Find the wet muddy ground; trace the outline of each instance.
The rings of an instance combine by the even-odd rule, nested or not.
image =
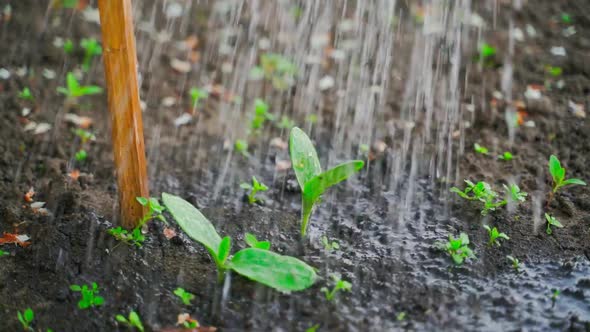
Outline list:
[[[226,116],[230,108],[221,100],[210,97],[191,124],[177,128],[172,123],[189,105],[185,92],[192,86],[205,83],[196,73],[205,72],[218,82],[220,61],[205,56],[212,47],[198,46],[207,61],[191,74],[180,74],[169,67],[170,59],[179,56],[172,42],[151,50],[150,33],[138,23],[138,46],[146,108],[144,117],[152,195],[168,192],[180,195],[202,210],[223,234],[232,236],[237,247],[244,247],[243,234],[247,231],[271,242],[275,251],[296,256],[318,269],[319,281],[310,289],[296,294],[281,294],[231,274],[223,286],[216,283],[215,266],[204,249],[194,244],[177,228],[178,236],[167,240],[161,224],[152,223],[143,249],[120,245],[106,232],[116,221],[116,192],[104,95],[88,97],[78,106],[69,110],[55,90],[82,55],[65,56],[53,43],[57,35],[74,39],[98,35],[99,27],[71,10],[49,11],[28,1],[11,2],[12,18],[0,22],[0,43],[11,46],[0,52],[0,65],[13,75],[0,81],[0,231],[30,235],[30,247],[1,246],[9,255],[0,258],[0,331],[19,331],[16,312],[30,306],[35,312],[35,329],[61,331],[115,331],[115,314],[138,311],[147,329],[157,331],[175,327],[178,314],[187,312],[206,326],[215,326],[221,331],[303,331],[318,323],[319,331],[470,330],[487,331],[510,330],[590,331],[590,192],[588,187],[569,187],[545,208],[551,183],[546,164],[550,153],[560,156],[569,176],[589,180],[590,122],[568,111],[568,100],[587,106],[590,81],[590,6],[584,1],[527,3],[521,11],[512,13],[509,5],[473,5],[490,26],[483,33],[502,55],[508,46],[508,18],[513,15],[515,25],[525,31],[528,24],[536,28],[536,38],[526,34],[524,40],[516,43],[514,58],[513,100],[522,100],[528,84],[545,84],[547,64],[563,67],[564,88],[543,91],[542,100],[526,101],[525,121],[533,121],[534,127],[521,125],[511,146],[504,116],[504,104],[494,92],[501,89],[501,65],[481,68],[465,53],[461,68],[461,105],[474,101],[474,112],[463,111],[459,135],[452,135],[450,178],[441,175],[437,141],[424,143],[425,126],[418,114],[414,127],[407,127],[402,96],[406,80],[392,79],[386,105],[378,111],[386,126],[376,126],[372,139],[388,145],[383,151],[373,151],[368,167],[357,176],[329,191],[313,216],[307,240],[299,240],[300,196],[292,170],[277,171],[277,164],[289,158],[286,150],[269,143],[275,136],[287,141],[287,131],[272,127],[250,142],[250,158],[227,149],[228,143],[241,136],[240,117]],[[314,138],[323,166],[363,156],[357,142],[339,151],[335,109],[341,95],[324,91],[318,111],[322,121],[312,127],[294,101],[300,85],[287,91],[282,99],[268,86],[254,82],[245,95],[247,104],[261,93],[290,115]],[[476,204],[459,200],[447,191],[452,184],[463,188],[462,179],[485,180],[500,191],[502,183],[515,182],[530,195],[524,204],[482,217]],[[458,267],[433,244],[461,232],[468,233],[477,259]],[[87,162],[77,162],[73,156],[81,144],[63,117],[67,112],[90,116],[97,139],[89,145]],[[217,40],[207,34],[212,4],[192,4],[189,21],[175,22],[206,45]],[[70,284],[86,284],[97,281],[106,305],[88,310],[77,310],[78,295],[69,290]],[[246,205],[239,183],[254,175],[270,187],[261,205]],[[319,289],[328,284],[333,272],[354,284],[352,290],[329,303]],[[496,226],[511,237],[499,247],[488,247],[484,224]],[[104,86],[101,59],[97,58],[85,82]],[[47,214],[34,211],[22,197],[33,186],[36,201],[46,202]],[[565,225],[547,236],[543,214],[547,210]],[[197,295],[191,306],[184,306],[172,292],[179,286]],[[51,131],[37,135],[23,129],[30,121],[52,123]],[[566,38],[559,17],[569,12],[577,33]],[[324,235],[339,242],[341,250],[327,252],[319,240]],[[27,85],[37,97],[34,102],[20,100],[16,95]],[[410,74],[403,61],[394,62],[392,76]],[[505,255],[515,256],[523,262],[520,272],[516,274]],[[490,156],[477,155],[471,147],[476,142],[490,148]],[[511,163],[497,160],[495,156],[510,149],[516,157]],[[410,37],[420,25],[409,20],[400,27]],[[567,51],[565,58],[550,54],[551,46],[563,46]],[[162,2],[140,8],[147,18],[151,8],[164,9]],[[41,76],[44,68],[56,71],[57,77],[51,80]],[[176,96],[175,106],[162,106],[162,98]],[[400,3],[398,10],[409,17],[413,9]],[[409,59],[411,51],[398,48],[398,57]],[[68,174],[76,168],[82,173],[75,181]],[[19,76],[16,71],[26,65],[29,74]],[[23,107],[32,108],[32,115],[22,116]],[[413,43],[398,37],[399,46]],[[553,290],[561,293],[552,301]],[[506,63],[499,54],[496,63]]]

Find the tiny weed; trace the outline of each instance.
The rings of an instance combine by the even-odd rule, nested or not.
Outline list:
[[[87,153],[83,148],[75,153],[75,160],[79,162],[84,162],[87,158],[88,157]]]
[[[188,292],[182,288],[178,287],[173,293],[177,296],[178,296],[185,305],[191,305],[191,302],[194,298],[195,300],[195,295],[189,292]]]
[[[0,251],[0,257],[9,255],[9,252],[8,252],[1,250]]]
[[[80,138],[82,144],[84,144],[89,141],[94,141],[96,138],[96,136],[90,132],[86,130],[80,128],[76,128],[78,129],[73,130],[74,134]]]
[[[333,288],[330,291],[327,287],[323,287],[319,290],[324,293],[327,300],[332,301],[335,297],[336,294],[340,291],[346,291],[350,292],[352,289],[352,285],[350,282],[343,280],[338,276],[336,275],[332,275],[332,278],[335,284]]]
[[[488,149],[482,146],[477,143],[475,143],[474,146],[474,150],[478,153],[487,155],[489,151]]]
[[[562,75],[563,71],[561,67],[547,65],[546,67],[545,65],[545,70],[547,74],[553,77],[558,77]]]
[[[340,248],[340,246],[338,242],[334,241],[330,242],[327,237],[328,236],[322,236],[321,240],[322,244],[324,247],[325,251],[329,252],[335,250],[339,250]]]
[[[581,185],[585,187],[586,183],[580,179],[575,178],[565,179],[565,175],[566,171],[561,165],[559,160],[555,155],[551,155],[549,161],[549,170],[551,175],[553,179],[553,185],[552,192],[550,200],[554,194],[562,187],[569,185]]]
[[[80,45],[85,51],[82,67],[86,73],[90,68],[91,63],[94,56],[98,56],[102,54],[102,48],[97,40],[93,38],[89,38],[87,39],[85,38],[81,40]]]
[[[151,220],[153,219],[157,219],[167,224],[167,221],[163,215],[164,210],[165,212],[165,207],[159,203],[158,199],[152,197],[150,198],[140,197],[135,197],[141,206],[148,207],[148,212],[143,216],[139,223],[138,227],[141,227]]]
[[[74,100],[80,97],[90,95],[98,94],[102,93],[102,88],[95,86],[81,86],[75,77],[73,73],[68,72],[66,79],[67,87],[58,87],[56,92],[66,95],[68,99],[72,99]]]
[[[562,292],[558,289],[554,289],[552,293],[551,299],[552,303],[553,307],[554,306],[557,300],[561,293]]]
[[[159,201],[155,198],[136,197],[136,199],[140,205],[148,207],[148,211],[140,220],[137,226],[133,230],[129,231],[119,226],[119,227],[109,229],[108,232],[111,235],[117,240],[130,245],[134,245],[141,248],[146,238],[143,234],[142,231],[143,226],[153,219],[157,219],[167,224],[167,221],[163,215],[165,208],[164,206],[160,205]]]
[[[469,243],[469,239],[468,235],[464,233],[460,233],[460,236],[457,238],[453,238],[450,234],[449,237],[448,242],[439,242],[435,244],[436,247],[447,252],[451,257],[455,263],[455,264],[459,265],[463,264],[466,259],[475,259],[476,257],[471,249],[468,247]]]
[[[328,188],[337,184],[345,180],[363,168],[364,162],[360,160],[348,161],[326,171],[322,172],[318,156],[316,151],[309,137],[298,127],[294,127],[291,131],[289,147],[290,147],[290,156],[293,169],[302,192],[301,236],[305,237],[308,224],[315,205],[319,202],[321,196]]]
[[[252,184],[245,183],[245,182],[240,184],[241,189],[249,190],[248,196],[248,200],[249,204],[253,204],[261,200],[256,197],[256,193],[267,191],[269,188],[261,182],[259,182],[253,175],[252,180]]]
[[[509,195],[512,201],[519,203],[525,202],[526,198],[529,194],[525,192],[520,189],[518,185],[514,184],[509,184],[509,186],[503,185],[503,186],[505,190]]]
[[[17,317],[23,328],[23,330],[28,331],[34,331],[32,327],[31,326],[34,319],[34,313],[32,309],[30,308],[26,308],[22,314],[19,310],[17,313]]]
[[[467,185],[463,191],[456,187],[452,187],[449,191],[456,193],[461,197],[468,200],[480,201],[483,205],[481,212],[482,215],[487,215],[490,211],[494,211],[495,209],[503,206],[508,203],[507,199],[500,200],[498,197],[498,193],[494,191],[488,183],[481,181],[476,184],[468,180],[464,180]],[[526,192],[522,192],[518,186],[514,184],[510,184],[509,186],[504,186],[509,198],[515,202],[520,203],[525,201],[527,194]]]
[[[496,48],[491,45],[487,43],[483,43],[480,47],[479,51],[480,59],[484,59],[484,60],[492,58],[497,54]]]
[[[312,286],[316,278],[315,270],[304,262],[293,257],[280,255],[273,252],[255,247],[242,249],[230,257],[231,239],[228,235],[222,238],[211,223],[201,212],[188,202],[179,197],[165,193],[161,195],[164,203],[176,221],[188,236],[205,247],[210,254],[217,266],[218,272],[218,280],[222,282],[226,270],[230,269],[247,278],[283,292],[298,291],[306,289]],[[257,246],[263,242],[255,241]]]
[[[235,151],[236,151],[246,157],[250,156],[249,155],[248,150],[248,144],[245,140],[239,139],[235,141],[234,147]]]
[[[24,100],[27,100],[32,101],[34,98],[29,88],[28,87],[24,87],[22,91],[19,93],[18,97]]]
[[[313,124],[317,123],[318,119],[318,116],[315,114],[311,114],[307,116],[306,117],[306,122],[311,123],[309,124]]]
[[[135,311],[131,311],[128,316],[127,319],[124,315],[119,314],[115,316],[116,321],[132,329],[134,328],[141,332],[144,332],[144,327],[139,316]]]
[[[406,312],[401,312],[396,315],[396,320],[399,321],[403,321],[405,320],[407,315]]]
[[[145,236],[141,233],[141,228],[135,228],[130,232],[123,228],[119,226],[119,227],[109,229],[108,232],[111,235],[117,240],[125,243],[130,245],[134,245],[138,247],[142,246],[145,240]]]
[[[499,239],[503,239],[508,240],[510,239],[505,233],[499,232],[497,228],[495,227],[491,228],[487,225],[483,225],[483,227],[487,230],[489,238],[488,245],[489,246],[498,245],[496,246],[501,246]]]
[[[510,161],[514,159],[513,154],[507,151],[503,153],[504,154],[498,156],[498,159],[506,161]]]
[[[76,292],[81,292],[82,298],[78,303],[78,307],[81,309],[86,309],[92,307],[96,307],[104,305],[104,298],[98,295],[99,293],[99,289],[97,283],[93,282],[91,286],[85,285],[80,286],[78,285],[71,285],[69,290]]]
[[[274,53],[261,54],[260,61],[260,65],[265,78],[271,82],[274,88],[281,90],[288,88],[295,83],[295,77],[297,74],[297,68],[295,64],[282,55]]]
[[[564,227],[556,218],[552,216],[547,213],[544,214],[544,215],[547,222],[546,234],[550,235],[554,232],[553,231],[551,227],[552,226],[559,228],[563,228]]]
[[[191,99],[191,104],[194,109],[198,106],[200,100],[208,98],[208,93],[206,90],[193,87],[189,92]]]
[[[505,257],[510,261],[513,268],[516,272],[519,272],[520,266],[520,261],[516,258],[512,256],[508,255]]]
[[[244,241],[245,239],[245,241],[250,247],[265,250],[269,250],[271,245],[272,244],[268,241],[258,241],[258,239],[253,234],[249,233],[245,233]]]
[[[283,129],[287,129],[289,130],[296,126],[295,122],[288,117],[283,115],[277,125],[278,128]]]
[[[71,54],[72,53],[74,49],[74,45],[71,39],[66,39],[64,42],[63,47],[64,53],[69,54]]]
[[[254,113],[253,117],[251,121],[250,128],[253,132],[258,133],[263,128],[264,124],[267,120],[272,121],[276,118],[269,111],[269,105],[261,99],[256,98],[254,104]]]
[[[570,14],[564,12],[563,14],[562,12],[560,16],[562,23],[568,24],[570,24],[572,23],[572,19]]]

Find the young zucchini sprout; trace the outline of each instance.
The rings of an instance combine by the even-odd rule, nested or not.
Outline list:
[[[504,233],[499,232],[497,228],[495,227],[491,228],[487,225],[482,226],[487,230],[489,237],[488,246],[492,246],[494,245],[501,246],[499,239],[502,239],[509,240],[509,237]]]
[[[222,281],[226,271],[230,269],[247,278],[283,292],[298,291],[306,289],[312,286],[316,279],[316,274],[314,269],[302,261],[293,257],[280,255],[260,247],[270,246],[256,240],[247,235],[247,242],[254,247],[240,250],[230,258],[231,240],[230,236],[221,237],[210,222],[201,212],[188,202],[179,197],[163,192],[162,198],[165,205],[179,225],[188,236],[205,247],[218,267],[218,281]]]
[[[141,332],[144,332],[144,327],[139,316],[135,311],[131,311],[128,316],[127,319],[124,315],[119,314],[115,316],[116,321],[130,328],[134,328]]]
[[[565,174],[566,170],[561,165],[559,160],[555,155],[551,155],[549,161],[549,170],[551,175],[553,179],[553,186],[548,200],[547,205],[548,206],[552,199],[555,193],[562,187],[569,185],[579,185],[586,186],[586,183],[580,179],[576,178],[565,179]]]
[[[556,218],[552,216],[547,213],[544,214],[547,222],[546,234],[551,235],[553,231],[551,227],[552,226],[559,228],[563,228],[564,227]]]
[[[322,172],[317,153],[309,137],[298,127],[294,127],[291,131],[289,144],[292,166],[301,189],[302,193],[301,237],[305,237],[308,224],[315,205],[319,201],[322,194],[330,187],[346,179],[363,168],[365,162],[358,160],[348,161],[326,171]]]

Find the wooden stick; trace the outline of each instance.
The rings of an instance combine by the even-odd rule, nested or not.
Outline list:
[[[103,54],[108,95],[108,107],[111,115],[112,133],[112,140],[119,195],[120,224],[128,229],[133,229],[148,210],[136,202],[136,196],[149,197],[142,119],[137,78],[137,60],[133,24],[131,0],[98,0],[100,15],[103,45]]]

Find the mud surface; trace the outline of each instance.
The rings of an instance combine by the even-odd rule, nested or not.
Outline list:
[[[537,36],[518,43],[514,55],[513,99],[520,99],[528,84],[545,84],[545,64],[563,67],[564,88],[544,91],[542,101],[527,102],[525,121],[533,121],[535,126],[518,129],[513,146],[509,144],[502,101],[491,102],[501,83],[501,68],[481,68],[465,59],[462,68],[469,82],[460,96],[465,104],[476,99],[474,112],[461,113],[470,126],[461,126],[461,137],[453,138],[451,178],[433,176],[439,161],[434,142],[412,152],[424,127],[419,120],[409,142],[409,158],[401,158],[397,148],[409,137],[378,130],[375,139],[388,145],[361,174],[328,192],[312,218],[308,239],[301,243],[299,236],[300,197],[293,171],[276,171],[277,162],[288,159],[287,151],[267,143],[275,136],[287,141],[287,130],[270,129],[250,145],[250,158],[225,149],[233,127],[218,121],[220,100],[209,98],[194,123],[176,129],[171,122],[191,105],[186,97],[171,109],[160,105],[164,96],[185,96],[189,86],[203,83],[169,69],[169,59],[177,55],[172,47],[164,47],[155,54],[140,53],[140,66],[146,70],[141,94],[148,96],[144,116],[152,195],[167,191],[184,197],[204,212],[223,235],[231,235],[236,250],[244,246],[243,234],[247,231],[271,242],[274,251],[296,256],[317,268],[320,279],[309,291],[284,295],[231,274],[224,285],[217,284],[215,266],[204,249],[192,243],[174,224],[178,236],[167,240],[161,224],[151,223],[146,243],[141,249],[120,245],[105,231],[116,223],[116,190],[104,96],[89,97],[72,111],[54,91],[82,55],[66,56],[52,44],[56,35],[76,39],[98,35],[99,27],[84,20],[81,14],[66,10],[50,11],[29,1],[12,1],[12,20],[0,23],[1,66],[10,70],[13,76],[0,82],[0,231],[30,235],[30,247],[0,246],[10,254],[0,258],[0,331],[18,331],[17,311],[30,307],[35,311],[35,329],[59,331],[105,331],[126,330],[115,323],[115,314],[138,311],[148,331],[175,327],[178,314],[188,312],[203,325],[217,327],[221,331],[303,331],[318,323],[321,331],[465,330],[590,331],[590,190],[586,187],[568,187],[545,208],[551,184],[546,164],[549,154],[557,154],[567,169],[567,176],[590,180],[590,122],[568,111],[568,100],[587,105],[590,82],[590,5],[585,0],[531,2],[513,16],[516,27],[535,26]],[[481,217],[477,204],[460,200],[447,191],[452,184],[463,188],[462,179],[485,180],[500,192],[503,184],[515,182],[530,195],[524,204]],[[327,94],[320,124],[312,130],[323,166],[359,156],[334,152],[334,97]],[[82,164],[73,158],[81,143],[63,117],[68,111],[93,117],[96,140],[88,146],[89,158]],[[434,242],[466,232],[477,258],[457,268],[445,253],[435,250]],[[78,294],[69,291],[70,284],[87,284],[97,282],[106,305],[88,310],[77,310]],[[510,8],[499,1],[496,27],[485,31],[486,39],[497,45],[500,55],[508,46],[507,27]],[[254,174],[271,188],[260,205],[246,205],[239,184]],[[193,5],[188,30],[205,43],[209,4]],[[332,272],[353,283],[353,292],[340,294],[335,302],[328,302],[319,289],[329,283]],[[403,127],[401,97],[404,82],[395,81],[384,118]],[[499,247],[487,247],[487,234],[481,224],[494,225],[511,237]],[[34,210],[22,198],[31,186],[36,190],[35,200],[46,202],[47,215]],[[563,12],[570,13],[577,33],[565,39],[558,17]],[[52,130],[39,136],[23,130],[28,121],[52,123]],[[547,236],[542,213],[551,212],[564,226]],[[191,306],[184,306],[172,292],[179,286],[197,295]],[[104,86],[101,61],[97,57],[87,82]],[[322,235],[339,242],[341,249],[327,253],[320,241]],[[16,95],[26,85],[37,97],[35,102],[21,101]],[[470,147],[476,142],[490,148],[490,156],[477,155]],[[559,44],[567,50],[567,57],[552,56],[548,49]],[[519,273],[515,272],[505,255],[515,256],[523,262]],[[510,149],[516,158],[509,162],[497,160],[495,156]],[[45,67],[57,71],[57,79],[47,80],[41,74]],[[150,44],[144,30],[138,34],[138,48]],[[489,6],[481,5],[481,16],[492,22]],[[34,75],[17,76],[14,72],[25,65]],[[75,168],[82,172],[76,181],[67,175]],[[33,110],[25,119],[21,114],[23,106]],[[202,70],[220,65],[214,61],[202,65]],[[407,32],[418,28],[413,24],[405,24]],[[551,298],[555,289],[561,292],[555,301]],[[150,12],[149,4],[140,10]],[[405,65],[399,62],[395,72]]]

